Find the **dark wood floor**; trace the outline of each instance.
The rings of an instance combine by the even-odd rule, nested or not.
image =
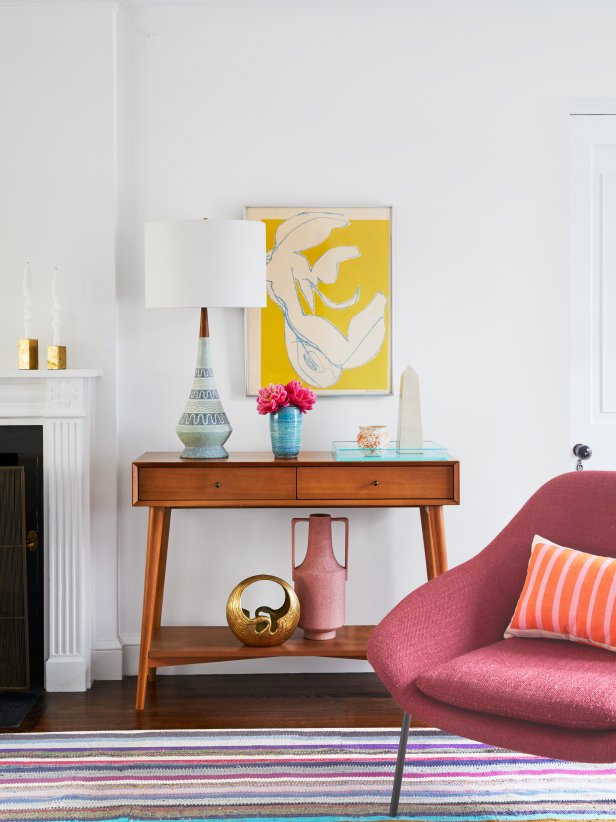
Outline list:
[[[310,727],[400,727],[401,713],[375,675],[370,673],[348,674],[309,674],[160,676],[150,685],[145,709],[141,713],[134,710],[136,678],[129,677],[120,682],[97,681],[89,692],[82,693],[46,693],[19,730],[40,732],[90,730]]]

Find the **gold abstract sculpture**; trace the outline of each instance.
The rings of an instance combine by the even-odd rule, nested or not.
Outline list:
[[[298,624],[300,613],[299,601],[292,587],[282,579],[269,575],[256,575],[243,580],[233,589],[227,601],[226,616],[228,624],[233,634],[243,643],[248,646],[275,646],[283,643],[291,636]],[[285,594],[283,605],[277,610],[264,605],[256,608],[254,617],[250,617],[249,611],[241,606],[241,597],[246,588],[258,581],[271,581],[281,586]]]

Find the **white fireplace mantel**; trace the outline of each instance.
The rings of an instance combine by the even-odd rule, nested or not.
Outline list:
[[[44,497],[45,501],[46,645],[45,686],[48,691],[83,691],[91,686],[92,626],[90,578],[90,459],[94,389],[95,381],[102,373],[98,370],[67,369],[56,371],[0,370],[0,425],[43,425]]]

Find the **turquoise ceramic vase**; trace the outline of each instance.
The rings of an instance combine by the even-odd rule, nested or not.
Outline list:
[[[302,413],[298,407],[292,405],[278,409],[277,412],[270,414],[270,431],[272,450],[276,458],[293,458],[298,456],[301,444],[302,421]]]

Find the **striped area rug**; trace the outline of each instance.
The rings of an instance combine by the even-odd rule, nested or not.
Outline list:
[[[381,819],[386,818],[399,733],[393,729],[306,730],[166,731],[0,735],[0,820],[204,820],[241,819],[312,820]],[[421,820],[469,820],[616,820],[616,766],[571,764],[520,755],[431,730],[412,729],[399,818]]]

